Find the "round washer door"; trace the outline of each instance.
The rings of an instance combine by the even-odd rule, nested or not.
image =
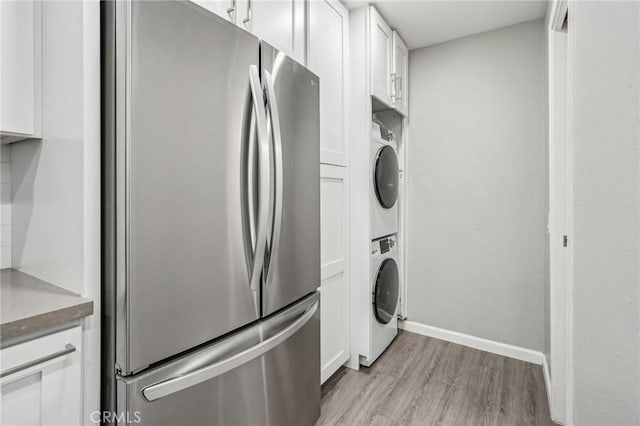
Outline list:
[[[393,259],[389,258],[383,261],[378,270],[373,295],[373,308],[376,319],[383,324],[389,323],[393,317],[397,307],[399,288],[399,276],[396,262]]]
[[[396,153],[392,147],[385,146],[378,151],[375,162],[374,181],[374,185],[377,198],[380,204],[385,208],[389,209],[396,203],[398,195],[399,170]]]

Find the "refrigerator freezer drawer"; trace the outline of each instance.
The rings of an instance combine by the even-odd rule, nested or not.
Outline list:
[[[292,306],[230,337],[142,374],[118,379],[118,413],[125,413],[124,418],[147,425],[313,425],[320,413],[319,319],[318,294],[314,293]]]

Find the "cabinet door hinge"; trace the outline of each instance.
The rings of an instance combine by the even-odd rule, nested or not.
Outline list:
[[[567,235],[563,235],[563,247],[568,247],[568,237]]]

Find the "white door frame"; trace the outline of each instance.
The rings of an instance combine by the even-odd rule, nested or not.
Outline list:
[[[551,414],[553,420],[562,424],[572,425],[573,377],[571,364],[573,347],[572,331],[573,295],[573,195],[573,153],[571,135],[571,69],[572,35],[568,0],[554,0],[551,6],[548,34],[549,86],[549,195],[550,275],[550,367],[551,387],[549,391]],[[568,236],[567,246],[563,247],[563,236]]]

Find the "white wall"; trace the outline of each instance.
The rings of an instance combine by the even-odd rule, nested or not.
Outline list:
[[[540,351],[545,350],[545,289],[547,278],[546,246],[547,242],[546,76],[545,41],[542,20],[537,20],[417,50],[410,51],[410,151],[407,176],[409,206],[407,252],[408,320]]]
[[[13,267],[92,299],[94,303],[94,314],[83,321],[83,349],[84,353],[83,376],[84,417],[88,422],[90,412],[99,409],[100,331],[100,43],[99,5],[98,0],[89,0],[84,2],[68,1],[43,2],[44,41],[43,52],[44,79],[43,116],[43,140],[20,141],[11,145],[12,229]]]
[[[640,119],[640,2],[569,2],[569,20],[570,76],[572,116],[570,124],[573,150],[574,178],[574,241],[573,329],[574,425],[640,425]]]

